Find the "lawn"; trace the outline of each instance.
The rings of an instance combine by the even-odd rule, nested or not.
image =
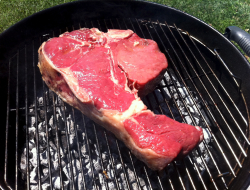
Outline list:
[[[250,27],[250,0],[150,0],[150,1],[158,3],[167,5],[181,10],[190,14],[210,24],[222,33],[223,33],[226,27],[232,25],[236,25],[243,29],[247,31]],[[30,15],[34,13],[53,6],[64,3],[69,2],[74,0],[10,0],[0,0],[0,33],[8,28],[15,23]]]

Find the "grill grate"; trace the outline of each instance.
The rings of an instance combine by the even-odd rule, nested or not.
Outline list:
[[[228,189],[240,170],[247,154],[247,148],[250,143],[248,139],[249,135],[247,118],[248,114],[237,77],[233,75],[221,58],[217,50],[211,50],[186,32],[173,26],[155,21],[130,18],[123,19],[85,21],[76,26],[67,27],[46,32],[42,36],[34,37],[20,46],[17,52],[9,59],[7,111],[4,180],[10,189],[40,189],[44,188],[51,189],[166,189]],[[67,31],[75,30],[84,27],[90,28],[95,27],[103,31],[113,28],[122,29],[131,29],[144,38],[155,40],[166,55],[169,61],[169,67],[164,78],[154,92],[142,99],[146,105],[156,113],[164,114],[178,121],[201,126],[209,137],[204,139],[200,145],[189,155],[181,161],[175,161],[170,164],[161,172],[152,171],[134,157],[122,142],[118,141],[113,135],[88,119],[77,110],[67,105],[47,87],[41,78],[37,65],[37,50],[43,41]]]

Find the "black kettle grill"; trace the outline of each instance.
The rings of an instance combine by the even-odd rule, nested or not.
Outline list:
[[[249,146],[250,70],[249,63],[244,56],[226,37],[235,40],[249,53],[249,43],[247,35],[239,32],[233,27],[227,28],[225,36],[204,22],[181,11],[165,6],[153,3],[141,1],[78,1],[53,7],[35,14],[19,22],[0,34],[0,71],[1,101],[0,110],[3,130],[0,136],[0,185],[2,189],[178,189],[246,189],[250,182],[249,173],[250,169]],[[141,37],[155,40],[169,61],[169,66],[164,78],[154,91],[143,99],[146,105],[156,113],[163,114],[179,121],[201,126],[205,133],[205,140],[186,157],[182,160],[173,162],[160,172],[152,171],[133,156],[123,143],[116,139],[111,133],[94,123],[79,112],[62,101],[51,91],[47,87],[43,82],[37,66],[38,58],[37,51],[41,43],[66,31],[71,31],[85,27],[90,28],[95,27],[105,32],[109,29],[131,29]]]

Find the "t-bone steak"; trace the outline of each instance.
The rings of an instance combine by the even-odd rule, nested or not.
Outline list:
[[[56,93],[66,102],[79,110],[94,121],[115,134],[118,139],[122,140],[135,156],[144,162],[153,170],[161,170],[174,159],[181,158],[190,152],[203,138],[203,133],[201,128],[178,122],[163,115],[156,115],[148,109],[143,103],[140,98],[153,90],[162,77],[168,65],[166,58],[160,51],[156,43],[152,40],[141,38],[131,30],[110,30],[106,33],[102,32],[95,28],[89,29],[82,29],[64,33],[59,37],[53,38],[43,43],[39,49],[39,61],[38,65],[43,79],[50,89]]]

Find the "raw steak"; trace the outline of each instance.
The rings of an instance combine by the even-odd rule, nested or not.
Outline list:
[[[113,133],[129,147],[134,154],[148,165],[151,169],[160,170],[173,160],[184,156],[190,152],[203,138],[202,128],[194,127],[190,125],[179,123],[163,115],[156,115],[149,111],[138,96],[142,96],[153,90],[161,78],[167,67],[167,61],[164,55],[160,51],[156,43],[152,40],[142,39],[130,30],[110,30],[106,33],[101,32],[97,29],[83,29],[64,34],[57,38],[51,39],[43,43],[39,50],[39,66],[42,77],[51,90],[58,94],[67,103],[78,109],[84,114]]]

